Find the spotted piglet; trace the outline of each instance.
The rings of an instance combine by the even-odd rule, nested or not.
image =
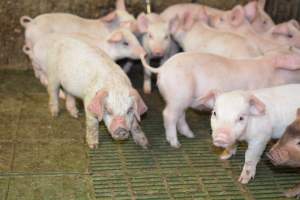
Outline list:
[[[133,88],[129,79],[119,66],[105,53],[94,45],[85,42],[79,39],[67,37],[62,37],[54,42],[49,48],[49,52],[47,56],[47,68],[48,82],[49,106],[52,116],[57,116],[59,112],[58,92],[60,87],[67,93],[83,100],[86,117],[86,139],[90,148],[96,148],[98,144],[98,122],[103,120],[111,136],[116,140],[124,140],[128,138],[130,131],[135,142],[145,148],[147,147],[148,143],[147,139],[140,127],[138,123],[140,116],[148,109],[138,92]]]

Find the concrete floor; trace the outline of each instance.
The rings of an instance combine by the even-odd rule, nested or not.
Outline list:
[[[255,180],[246,186],[238,183],[237,179],[241,170],[244,158],[245,144],[240,147],[236,156],[225,162],[218,160],[217,151],[211,144],[208,114],[198,113],[189,111],[187,117],[188,121],[196,135],[196,139],[189,139],[179,136],[183,148],[173,149],[166,143],[161,115],[164,104],[156,89],[152,95],[143,95],[149,110],[142,122],[142,126],[153,146],[148,150],[144,150],[137,146],[130,140],[120,143],[113,141],[108,135],[104,126],[100,126],[100,147],[96,150],[90,151],[85,143],[84,137],[85,131],[84,117],[83,112],[78,120],[71,118],[61,104],[62,109],[58,118],[54,119],[49,115],[47,103],[48,99],[46,91],[34,77],[32,71],[24,71],[2,70],[0,74],[0,199],[32,200],[51,199],[55,200],[90,199],[220,199],[284,199],[281,193],[299,181],[299,174],[296,169],[280,168],[274,168],[264,156],[258,166]],[[129,74],[135,86],[140,88],[141,82],[141,76],[136,76],[140,71]]]

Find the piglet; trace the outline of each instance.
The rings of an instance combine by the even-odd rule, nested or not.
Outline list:
[[[300,91],[300,84],[291,84],[270,88],[248,91],[239,90],[221,94],[215,91],[211,91],[201,98],[202,101],[213,107],[211,122],[213,145],[224,148],[229,148],[238,141],[246,141],[248,145],[245,155],[245,161],[243,169],[239,179],[241,183],[245,184],[249,182],[251,178],[254,178],[256,171],[256,166],[269,140],[279,138],[283,135],[285,129],[294,119],[298,107],[300,107],[300,94],[296,91]]]
[[[261,49],[262,52],[266,52],[273,49],[279,48],[282,46],[293,46],[299,48],[300,46],[300,26],[296,20],[291,20],[287,22],[281,24],[275,25],[267,31],[263,33],[256,33],[252,26],[250,25],[249,21],[245,19],[246,13],[245,9],[241,6],[236,6],[230,13],[230,15],[226,18],[218,17],[216,16],[210,19],[210,25],[219,30],[233,33],[242,36],[254,45]]]
[[[210,15],[210,19],[209,24],[214,27],[224,31],[230,31],[235,33],[239,33],[242,31],[246,32],[249,28],[258,34],[262,34],[266,32],[271,29],[275,25],[271,18],[264,12],[263,7],[264,9],[265,0],[258,1],[251,1],[247,4],[244,7],[240,5],[236,5],[233,9],[219,14],[214,15]]]
[[[271,149],[267,155],[268,157],[272,162],[275,166],[281,166],[300,167],[300,110],[298,107],[297,113],[296,120],[291,123],[286,129],[283,135]],[[286,197],[299,197],[300,195],[300,184],[299,184],[294,187],[295,188],[290,189],[286,192],[285,193]]]
[[[178,148],[180,145],[177,135],[177,129],[183,135],[190,138],[194,137],[193,133],[186,122],[185,116],[185,112],[188,107],[201,110],[206,109],[212,108],[198,98],[205,95],[212,90],[218,90],[222,92],[238,89],[253,89],[284,84],[300,82],[300,66],[300,58],[298,53],[292,52],[283,53],[279,52],[275,52],[271,55],[250,59],[231,59],[211,54],[190,52],[176,54],[172,57],[159,68],[151,68],[142,57],[143,66],[153,73],[158,74],[157,80],[157,84],[160,92],[166,102],[166,106],[163,111],[164,126],[166,133],[166,138],[172,147]]]
[[[145,54],[144,50],[141,46],[134,34],[128,30],[124,28],[120,28],[115,30],[111,33],[105,38],[88,37],[87,35],[75,33],[71,34],[51,34],[47,35],[35,44],[32,49],[26,46],[23,49],[24,53],[30,57],[36,77],[39,79],[44,86],[48,86],[47,63],[47,56],[49,52],[50,48],[55,41],[67,37],[78,39],[87,43],[91,44],[107,53],[114,61],[119,59],[126,58],[136,59]],[[66,101],[66,105],[67,109],[71,115],[76,118],[78,117],[78,111],[76,107],[75,100],[71,95],[67,95]],[[61,91],[59,96],[64,96]]]
[[[171,37],[171,29],[173,25],[175,19],[172,19],[169,21],[164,20],[160,15],[153,13],[149,14],[141,13],[137,19],[138,28],[140,33],[142,33],[142,44],[147,53],[148,62],[152,58],[161,58],[161,64],[167,60],[170,57],[179,51],[179,49]],[[144,72],[144,81],[143,88],[145,93],[151,93],[151,72],[145,69]]]
[[[111,136],[116,140],[124,140],[128,138],[130,131],[135,142],[145,148],[147,148],[148,142],[146,137],[139,126],[140,116],[147,111],[147,107],[138,92],[133,88],[129,79],[119,66],[105,53],[94,45],[85,42],[79,39],[68,37],[63,37],[53,42],[47,56],[47,64],[48,84],[47,88],[49,96],[49,106],[52,116],[56,117],[59,112],[58,91],[60,87],[67,93],[83,100],[86,117],[86,138],[89,148],[96,148],[98,145],[98,128],[99,121],[103,120]]]
[[[200,21],[195,21],[190,12],[187,12],[182,19],[177,18],[177,20],[173,23],[172,27],[172,31],[174,38],[184,50],[189,52],[191,51],[195,52],[212,53],[218,55],[236,59],[245,58],[255,57],[263,54],[262,53],[259,48],[246,38],[242,36],[228,32],[226,32],[212,28],[207,25],[208,16],[204,13],[202,16]]]
[[[26,43],[30,48],[41,38],[50,33],[83,33],[92,36],[101,38],[105,37],[113,30],[120,27],[127,28],[134,32],[137,32],[136,22],[135,18],[130,14],[126,10],[124,0],[116,0],[116,10],[103,17],[99,19],[88,19],[82,18],[78,16],[66,13],[51,13],[43,14],[38,16],[33,19],[27,16],[20,17],[20,23],[25,29],[25,37]]]

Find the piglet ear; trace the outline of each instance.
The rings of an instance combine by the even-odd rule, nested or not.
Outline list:
[[[103,117],[104,101],[108,94],[108,92],[102,89],[103,90],[98,91],[94,97],[91,101],[88,106],[88,110],[92,113],[97,116],[99,121],[101,121]]]
[[[204,95],[205,96],[200,97],[196,100],[198,105],[200,106],[203,105],[208,108],[213,108],[215,104],[216,96],[217,98],[218,92],[216,91],[212,90],[210,91]]]
[[[244,6],[245,15],[247,19],[250,23],[252,23],[256,17],[258,13],[258,5],[257,1],[252,1],[250,2]]]
[[[110,36],[109,35],[108,42],[113,43],[117,43],[123,40],[124,37],[122,32],[120,31],[115,31],[117,32],[113,32]]]
[[[193,26],[195,22],[195,20],[193,16],[190,12],[189,13],[188,11],[184,13],[182,21],[183,28],[185,31],[189,31]]]
[[[141,33],[144,33],[148,31],[149,21],[146,14],[143,12],[139,14],[137,18],[137,22],[138,28]]]
[[[178,29],[180,25],[180,20],[177,14],[176,16],[172,18],[169,22],[169,24],[168,28],[170,33],[174,34]]]
[[[266,4],[266,0],[258,0],[258,4],[259,8],[262,8],[260,9],[264,10]]]
[[[230,21],[233,26],[237,26],[241,25],[245,18],[245,13],[243,7],[239,5],[238,5],[233,8],[229,17],[230,17]]]
[[[130,93],[128,94],[134,98],[134,111],[135,117],[136,117],[139,122],[140,120],[140,116],[144,114],[148,109],[148,108],[139,94],[135,89],[131,89]]]
[[[249,99],[250,109],[250,114],[258,116],[256,115],[264,115],[266,111],[265,104],[255,96],[254,95],[250,95]]]
[[[124,0],[117,0],[116,3],[116,9],[118,10],[122,10],[126,11],[126,6]]]
[[[300,25],[298,21],[294,19],[293,19],[289,21],[288,20],[288,24],[292,26],[298,30],[299,32],[300,30]]]
[[[111,12],[105,16],[100,19],[104,21],[104,22],[108,22],[108,23],[113,21],[117,19],[117,17],[118,17],[116,12],[114,11],[112,12]]]
[[[208,24],[209,20],[209,15],[208,15],[205,7],[203,6],[201,6],[198,12],[197,20],[200,20],[200,22],[204,22],[204,23]]]

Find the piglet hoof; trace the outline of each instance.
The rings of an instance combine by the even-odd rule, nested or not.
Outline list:
[[[88,145],[90,149],[97,149],[98,147],[98,143],[89,143]]]
[[[171,147],[178,149],[182,146],[181,145],[178,141],[167,141],[170,143]]]
[[[194,136],[193,132],[189,131],[190,132],[186,132],[180,133],[183,135],[188,138],[193,139],[191,138],[195,138],[195,134]]]
[[[52,117],[57,117],[59,113],[59,109],[55,107],[51,107],[50,110]]]
[[[251,169],[251,166],[248,170],[247,167],[244,166],[244,168],[239,178],[239,182],[243,184],[247,184],[253,177],[254,179],[255,174],[255,170]]]
[[[73,111],[69,111],[69,114],[73,117],[77,119],[79,116],[79,111],[77,110],[71,110]]]

